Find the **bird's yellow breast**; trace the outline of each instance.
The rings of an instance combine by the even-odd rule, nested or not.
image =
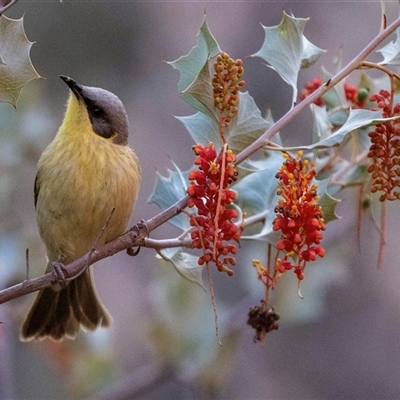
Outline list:
[[[54,261],[62,255],[66,257],[65,263],[71,262],[91,249],[106,223],[110,219],[102,234],[98,244],[106,243],[125,232],[136,200],[140,182],[140,172],[137,157],[129,146],[115,144],[95,134],[91,128],[87,115],[78,108],[77,101],[72,98],[69,103],[64,121],[54,140],[43,153],[38,164],[37,186],[38,190],[36,209],[39,229],[47,249],[49,260]]]

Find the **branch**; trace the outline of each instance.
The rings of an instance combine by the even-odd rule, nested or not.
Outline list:
[[[84,269],[98,261],[111,256],[123,250],[137,246],[142,246],[144,243],[144,238],[148,235],[148,231],[144,223],[139,223],[132,228],[126,233],[98,249],[92,249],[86,254],[80,258],[65,266],[67,274],[66,278],[78,276],[81,272]],[[0,291],[0,304],[19,297],[50,286],[54,283],[54,276],[52,272],[50,272],[40,277],[25,281]]]
[[[155,228],[177,214],[181,206],[186,203],[182,199],[168,209],[149,220],[138,224],[133,227],[126,233],[98,249],[94,245],[88,253],[64,267],[68,275],[67,280],[73,279],[78,276],[89,266],[100,260],[111,256],[123,250],[138,246],[157,249],[176,247],[185,247],[189,248],[193,245],[190,238],[184,238],[180,237],[171,239],[155,240],[148,237],[149,231],[148,224]],[[54,282],[54,274],[51,272],[34,279],[30,279],[0,291],[0,304],[44,288],[51,286]],[[264,220],[269,211],[267,211],[252,216],[244,220],[243,226],[246,227]],[[243,223],[239,222],[236,224],[240,225]]]

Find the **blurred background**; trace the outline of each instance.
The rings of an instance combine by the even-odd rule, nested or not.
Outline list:
[[[75,341],[22,343],[18,339],[20,326],[33,300],[34,294],[0,305],[0,399],[389,399],[400,398],[400,250],[398,246],[399,204],[388,204],[388,241],[383,269],[377,270],[379,233],[368,215],[363,218],[360,248],[357,242],[357,196],[355,191],[347,190],[341,193],[342,202],[337,209],[342,219],[329,224],[324,239],[327,256],[309,267],[302,291],[304,301],[297,296],[297,284],[294,274],[283,277],[270,302],[281,316],[280,329],[269,334],[264,347],[253,342],[254,331],[246,324],[248,310],[263,298],[263,287],[257,280],[251,261],[265,252],[264,245],[243,243],[233,277],[215,273],[213,277],[217,300],[222,347],[217,343],[210,294],[184,280],[172,268],[160,263],[152,250],[143,248],[135,259],[121,253],[96,265],[95,280],[101,298],[115,319],[112,328],[78,336]],[[175,117],[195,113],[177,93],[178,72],[165,63],[188,53],[196,42],[196,36],[206,10],[209,27],[223,50],[244,61],[246,87],[264,113],[270,107],[275,121],[290,108],[291,88],[258,59],[249,57],[261,48],[264,33],[260,23],[266,26],[278,25],[285,10],[297,17],[311,17],[304,33],[315,45],[328,50],[317,65],[300,73],[299,87],[320,74],[322,64],[333,72],[335,59],[341,50],[346,64],[378,33],[381,22],[380,2],[347,1],[181,2],[67,1],[20,1],[6,13],[11,18],[24,17],[26,35],[35,43],[31,50],[32,62],[43,79],[29,83],[23,91],[16,110],[9,104],[0,103],[0,290],[25,279],[25,249],[29,247],[31,276],[40,276],[45,266],[45,252],[37,231],[33,201],[33,183],[40,154],[51,140],[62,120],[69,89],[57,76],[68,75],[85,85],[102,87],[116,93],[126,105],[131,127],[130,145],[134,147],[142,166],[142,187],[132,223],[155,216],[159,209],[146,203],[154,187],[156,170],[165,175],[172,166],[171,159],[183,170],[189,169],[193,161],[191,138]],[[286,144],[310,143],[310,114],[305,113],[281,133]],[[154,232],[153,238],[172,238],[178,232],[167,224]],[[390,23],[398,14],[398,3],[388,2],[385,10]],[[349,82],[357,83],[358,76],[354,73]]]

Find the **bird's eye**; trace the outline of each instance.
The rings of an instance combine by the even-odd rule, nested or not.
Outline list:
[[[102,109],[98,107],[93,107],[91,111],[91,114],[95,117],[100,117],[104,115],[102,114],[104,114]]]

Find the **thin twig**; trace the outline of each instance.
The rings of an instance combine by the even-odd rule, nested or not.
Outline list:
[[[220,346],[222,346],[222,342],[221,342],[219,334],[218,315],[217,307],[214,289],[209,263],[207,261],[206,265],[207,279],[209,284],[210,290],[210,295],[212,302],[214,316],[215,328],[216,337],[218,342]]]
[[[18,0],[11,0],[9,3],[4,6],[0,8],[0,16],[7,10],[18,2]]]
[[[356,228],[357,226],[357,237],[358,251],[360,255],[361,253],[361,227],[363,212],[363,202],[364,184],[361,184],[358,192],[358,196],[357,219]]]
[[[27,247],[25,256],[26,260],[26,280],[29,280],[30,265],[29,264],[29,247],[28,249]]]
[[[271,287],[271,286],[268,281],[271,280],[271,257],[272,245],[269,243],[267,243],[267,280],[265,297],[265,303],[268,307],[269,303],[269,294]]]
[[[220,176],[220,180],[218,190],[218,196],[217,200],[215,216],[213,221],[215,234],[214,233],[213,252],[213,257],[216,262],[217,258],[217,245],[219,226],[219,220],[221,209],[222,196],[224,191],[225,169],[225,164],[227,147],[227,143],[223,145],[221,157],[222,157]]]
[[[357,68],[360,69],[376,69],[380,70],[385,73],[390,77],[393,77],[400,81],[400,75],[399,75],[380,64],[366,61],[363,61],[359,67]]]
[[[386,214],[387,206],[386,202],[382,202],[381,215],[380,236],[379,248],[378,261],[378,268],[381,269],[383,264],[386,244]]]

